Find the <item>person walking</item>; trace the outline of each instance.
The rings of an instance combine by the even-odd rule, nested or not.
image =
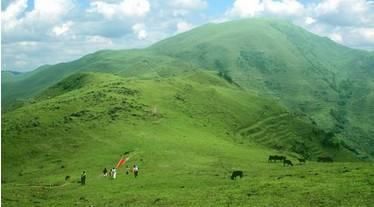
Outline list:
[[[84,170],[83,173],[81,175],[81,185],[85,185],[86,181],[86,173]]]
[[[137,165],[136,164],[133,166],[133,171],[135,179],[138,175],[139,169]]]
[[[114,168],[113,167],[112,172],[113,179],[116,179],[116,173],[117,175],[116,168]]]
[[[127,165],[126,164],[125,174],[128,175],[130,170],[129,166]]]

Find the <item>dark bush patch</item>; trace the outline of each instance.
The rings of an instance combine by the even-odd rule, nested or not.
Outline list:
[[[80,117],[85,115],[90,111],[86,110],[80,110],[82,111],[75,112],[70,115],[70,116],[75,117]]]
[[[161,198],[156,198],[153,202],[153,204],[157,204],[156,203],[161,201]]]

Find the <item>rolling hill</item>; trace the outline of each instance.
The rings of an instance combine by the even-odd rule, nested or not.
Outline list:
[[[367,206],[374,202],[371,189],[374,184],[373,164],[362,159],[371,160],[374,152],[372,124],[374,120],[373,53],[350,49],[308,32],[287,22],[268,19],[250,19],[203,26],[162,41],[144,49],[99,51],[71,62],[43,66],[31,72],[15,75],[2,73],[2,106],[6,108],[2,115],[2,201],[6,206],[151,206],[203,206],[244,206],[255,203],[259,206]],[[109,180],[100,174],[104,167],[112,168],[124,152],[130,153],[129,165],[136,163],[140,166],[140,177],[135,179],[120,168],[118,180]],[[270,154],[285,155],[294,163],[295,167],[284,167],[278,163],[269,163],[267,159]],[[88,173],[87,186],[81,187],[77,182],[83,169]],[[243,179],[233,181],[228,178],[233,170],[244,171]],[[315,163],[319,156],[328,156],[338,163]],[[307,165],[299,165],[296,158],[307,158]]]
[[[136,206],[159,205],[181,205],[185,206],[209,204],[224,205],[230,203],[243,205],[250,199],[260,199],[265,206],[273,201],[266,196],[277,191],[277,186],[284,182],[294,190],[300,189],[304,184],[311,185],[314,181],[314,171],[320,173],[323,178],[331,176],[331,172],[346,170],[361,169],[353,172],[355,176],[368,176],[371,168],[362,164],[336,164],[325,167],[309,162],[319,156],[333,156],[335,160],[346,161],[356,161],[352,152],[324,142],[331,137],[301,116],[290,113],[275,101],[241,89],[221,78],[215,73],[203,71],[181,73],[178,77],[144,80],[135,79],[100,73],[78,73],[68,77],[40,94],[30,103],[6,113],[3,117],[2,134],[2,172],[3,204],[9,206],[32,205],[40,206],[107,205],[117,206],[131,204]],[[111,181],[99,174],[104,167],[111,168],[123,152],[130,152],[130,164],[137,163],[141,169],[140,177],[135,180],[120,169],[117,181]],[[329,187],[323,186],[313,188],[309,193],[333,204],[341,199],[342,194],[323,196],[321,192],[331,191],[339,187],[346,178],[343,173],[333,180]],[[304,156],[308,158],[308,167],[285,168],[280,164],[269,164],[266,157],[270,154],[284,154],[296,164],[296,158]],[[246,176],[241,182],[242,188],[229,179],[230,172],[235,169],[244,171]],[[293,193],[295,198],[282,200],[283,194],[276,198],[281,204],[292,203],[300,205],[310,205],[303,202],[304,196]],[[83,169],[88,172],[87,188],[82,189],[77,183],[78,176]],[[363,194],[363,199],[350,199],[349,204],[364,204],[370,201],[370,194]],[[359,182],[347,191],[351,193],[370,186],[364,182]],[[212,193],[216,195],[207,200],[202,197]],[[257,198],[246,195],[259,193],[263,195]],[[72,180],[64,181],[65,176],[70,176]],[[265,186],[256,184],[252,182],[263,182]],[[298,185],[290,184],[295,178]],[[252,176],[257,178],[250,182]],[[310,200],[311,205],[317,201]]]
[[[226,77],[244,89],[251,90],[268,97],[276,98],[291,111],[309,116],[320,128],[333,133],[336,138],[344,141],[360,158],[370,158],[374,152],[373,133],[372,127],[373,123],[373,90],[373,73],[374,57],[373,53],[350,49],[337,44],[326,38],[319,37],[287,22],[269,19],[249,19],[217,24],[209,24],[165,40],[145,49],[114,51],[100,51],[83,57],[75,61],[49,66],[43,66],[36,70],[25,74],[19,81],[8,82],[3,79],[3,89],[2,94],[3,104],[6,108],[15,103],[31,98],[66,77],[77,72],[101,72],[110,73],[126,77],[151,78],[174,76],[183,71],[202,68],[207,70],[218,71]]]

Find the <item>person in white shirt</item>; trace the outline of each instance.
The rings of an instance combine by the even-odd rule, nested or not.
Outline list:
[[[116,172],[117,174],[115,167],[114,169],[113,167],[112,172],[113,179],[116,179]]]

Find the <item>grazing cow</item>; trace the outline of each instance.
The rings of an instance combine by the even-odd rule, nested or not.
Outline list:
[[[65,181],[67,181],[71,178],[70,177],[69,175],[65,177]]]
[[[243,172],[244,171],[236,170],[232,172],[231,179],[233,180],[237,178],[235,177],[238,177],[242,178],[243,176]]]
[[[306,162],[307,161],[303,158],[298,158],[299,163],[301,164],[301,163],[305,164]]]
[[[282,161],[286,159],[286,157],[284,156],[274,155],[270,155],[268,159],[269,162],[275,161],[276,162],[278,160]]]
[[[289,160],[285,159],[283,162],[283,166],[287,166],[285,165],[289,166],[293,166],[292,162]]]
[[[333,162],[333,159],[331,157],[325,156],[327,157],[318,157],[317,161],[320,162]]]

